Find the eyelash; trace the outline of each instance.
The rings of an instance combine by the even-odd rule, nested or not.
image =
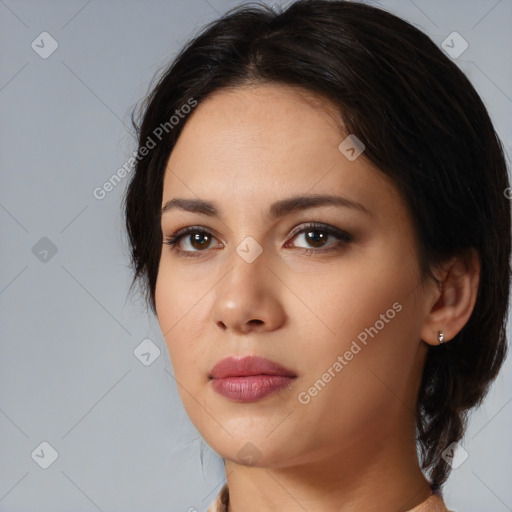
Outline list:
[[[331,244],[326,248],[316,249],[298,248],[305,252],[307,255],[311,255],[321,253],[325,253],[337,250],[353,241],[353,237],[348,233],[332,226],[315,223],[308,223],[300,227],[303,228],[292,233],[291,238],[295,238],[298,235],[310,231],[318,231],[332,235],[339,239],[338,243]],[[209,231],[199,226],[191,226],[179,230],[173,234],[164,238],[163,244],[170,245],[172,250],[179,256],[192,257],[197,257],[208,251],[206,250],[201,251],[184,251],[178,248],[179,240],[189,234],[196,233],[200,233],[213,236]]]

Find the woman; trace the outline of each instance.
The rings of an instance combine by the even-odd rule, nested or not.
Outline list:
[[[468,410],[481,402],[502,364],[506,351],[505,323],[508,306],[510,274],[510,205],[506,195],[509,185],[502,148],[481,99],[462,72],[420,30],[381,9],[346,1],[298,0],[279,12],[261,4],[237,8],[209,25],[175,58],[148,96],[138,126],[139,146],[136,168],[124,200],[135,281],[139,279],[165,338],[184,408],[204,439],[225,460],[226,481],[208,511],[446,511],[441,491],[456,458],[464,454],[457,443],[464,435]]]

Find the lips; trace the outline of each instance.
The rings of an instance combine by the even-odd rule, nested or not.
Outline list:
[[[215,379],[219,379],[231,377],[238,377],[264,375],[292,377],[296,377],[296,374],[291,370],[271,360],[257,356],[247,356],[240,358],[230,357],[220,360],[212,369],[209,377]]]
[[[223,397],[236,402],[255,402],[281,389],[288,388],[297,376],[293,371],[271,360],[256,356],[247,356],[242,358],[228,357],[218,362],[213,368],[209,376],[211,384],[214,390]]]

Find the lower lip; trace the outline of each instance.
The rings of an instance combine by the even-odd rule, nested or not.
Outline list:
[[[275,375],[254,375],[252,376],[244,376],[212,379],[212,385],[215,391],[221,395],[229,399],[241,402],[254,402],[290,385],[294,377]]]

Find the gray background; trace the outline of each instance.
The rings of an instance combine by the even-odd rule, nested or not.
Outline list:
[[[1,69],[0,74],[0,158],[1,172],[0,207],[1,241],[0,300],[2,329],[0,367],[0,510],[7,512],[80,511],[204,511],[224,482],[223,463],[207,446],[204,451],[204,472],[200,462],[202,442],[185,414],[178,395],[166,349],[155,320],[147,315],[140,299],[127,295],[130,278],[120,205],[127,178],[101,201],[91,194],[125,162],[135,147],[129,132],[130,108],[143,96],[154,73],[167,62],[200,27],[239,2],[222,0],[124,1],[115,0],[31,1],[0,0]],[[456,60],[479,91],[509,152],[512,146],[512,95],[510,63],[512,0],[448,1],[388,0],[377,3],[426,31],[439,46],[452,31],[458,31],[470,45]],[[446,502],[455,512],[512,511],[512,437],[512,374],[510,357],[490,394],[473,416],[463,444],[470,456],[452,475],[445,489]],[[30,46],[44,30],[58,42],[58,49],[45,60]],[[147,337],[162,351],[147,367],[134,355],[135,348]],[[41,442],[46,441],[59,453],[55,462],[47,469],[41,468]],[[51,48],[49,39],[45,39],[44,50]]]

